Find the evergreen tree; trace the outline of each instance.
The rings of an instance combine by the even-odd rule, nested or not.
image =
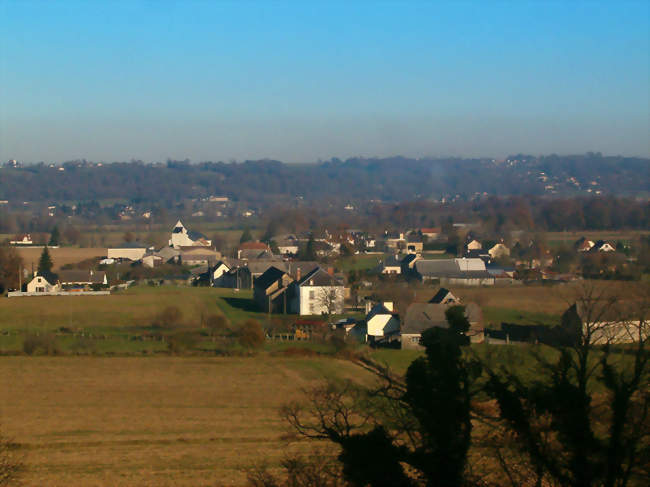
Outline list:
[[[313,261],[317,259],[316,252],[314,246],[314,238],[312,233],[310,236],[306,245],[299,254],[300,259],[306,261]]]
[[[240,239],[240,243],[248,242],[253,240],[252,235],[249,228],[247,227],[246,227],[243,232]]]
[[[53,265],[53,263],[48,250],[48,246],[45,246],[39,260],[38,267],[38,273],[42,275],[45,273],[51,272]]]
[[[290,404],[283,409],[283,414],[297,432],[309,438],[327,439],[341,446],[339,458],[345,479],[354,487],[413,487],[417,486],[440,487],[471,485],[470,476],[466,468],[472,428],[471,415],[472,386],[480,374],[481,364],[463,357],[463,348],[470,344],[466,332],[470,329],[464,306],[452,306],[445,311],[449,328],[435,327],[423,331],[421,341],[425,349],[425,355],[417,359],[409,366],[404,384],[389,375],[383,377],[387,380],[378,390],[332,383],[311,393],[307,404]]]
[[[50,235],[50,238],[48,244],[50,246],[58,246],[60,243],[60,233],[57,226],[54,226]]]

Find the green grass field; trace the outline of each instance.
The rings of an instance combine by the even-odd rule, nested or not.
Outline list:
[[[352,270],[361,271],[366,271],[375,269],[379,264],[379,262],[385,257],[382,255],[365,255],[361,254],[352,256],[339,258],[335,262],[335,267],[342,272],[348,272]]]
[[[483,308],[485,327],[498,328],[502,322],[513,323],[524,325],[537,325],[554,326],[560,323],[560,315],[547,313],[508,308],[487,306]]]

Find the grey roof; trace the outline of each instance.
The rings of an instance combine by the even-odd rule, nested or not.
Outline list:
[[[179,251],[170,247],[163,247],[158,251],[153,254],[159,256],[165,261],[167,261],[181,254],[180,253]]]
[[[441,303],[450,295],[455,298],[451,292],[447,289],[441,287],[439,290],[432,298],[429,302],[430,303],[438,304]]]
[[[409,306],[401,329],[401,334],[419,334],[428,328],[437,327],[448,327],[445,312],[450,306],[442,304],[426,303],[414,303]],[[466,314],[471,325],[472,324],[479,323],[482,319],[482,313],[479,307],[474,303],[469,303],[465,306]]]
[[[410,264],[413,260],[416,260],[418,256],[416,254],[410,253],[409,253],[401,260],[401,264],[406,265]]]
[[[273,266],[271,266],[260,276],[256,279],[254,285],[256,288],[267,289],[275,282],[281,279],[284,275],[288,274],[283,270]]]
[[[262,274],[269,268],[274,266],[282,270],[286,270],[286,264],[281,260],[276,260],[265,259],[261,260],[249,260],[243,264],[250,270],[251,274]]]
[[[452,278],[475,278],[490,277],[490,275],[486,270],[484,262],[480,259],[450,259],[424,260],[415,261],[414,268],[420,275],[433,278],[447,277]]]
[[[298,286],[340,286],[342,285],[336,278],[320,267],[318,267],[310,272],[298,281]]]
[[[101,284],[104,282],[105,272],[94,272],[91,274],[89,270],[61,270],[58,274],[58,279],[62,284],[77,283],[86,283]]]
[[[188,230],[187,234],[190,239],[194,241],[201,239],[205,239],[208,240],[206,236],[198,231]]]
[[[275,258],[274,254],[268,249],[264,250],[256,249],[242,249],[238,251],[239,259],[246,259],[250,260],[255,259],[265,259],[269,260]]]
[[[291,275],[295,277],[297,275],[297,271],[300,270],[300,275],[303,276],[309,273],[320,266],[319,262],[313,261],[290,261],[286,263],[287,272]]]
[[[46,272],[41,272],[37,273],[34,277],[35,277],[39,276],[44,278],[49,284],[54,285],[58,282],[59,277],[58,274],[52,273],[53,272],[44,271]]]

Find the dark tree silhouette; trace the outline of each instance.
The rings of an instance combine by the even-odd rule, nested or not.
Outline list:
[[[282,414],[299,434],[311,438],[327,439],[339,445],[341,449],[339,456],[345,478],[353,486],[361,487],[416,486],[461,486],[467,484],[466,463],[472,430],[470,412],[471,384],[481,371],[476,362],[464,359],[462,348],[470,342],[464,334],[470,327],[462,305],[447,309],[448,328],[433,328],[423,332],[422,343],[425,348],[425,356],[414,361],[408,369],[404,384],[390,374],[381,372],[383,381],[380,389],[368,389],[348,383],[342,384],[330,383],[310,391],[307,404],[293,403],[283,408]]]
[[[59,231],[58,226],[54,226],[51,232],[50,237],[48,244],[50,246],[58,246],[60,243],[61,236]]]
[[[22,270],[23,266],[23,260],[13,247],[5,246],[0,246],[0,292],[4,292],[9,289],[14,289],[18,288],[20,280],[19,274]]]
[[[590,285],[585,285],[583,294],[565,316],[563,322],[573,345],[558,348],[557,360],[538,359],[545,373],[544,378],[526,384],[511,371],[489,372],[488,393],[498,401],[500,425],[516,440],[513,449],[522,452],[527,469],[504,460],[503,465],[515,485],[517,477],[536,478],[537,484],[588,487],[595,486],[618,487],[648,483],[650,457],[650,428],[648,416],[650,406],[649,357],[646,348],[649,333],[650,303],[647,287],[621,307],[615,297]],[[613,358],[611,344],[624,334],[635,337],[636,344],[624,356]],[[637,308],[635,313],[626,315],[624,309]]]
[[[45,245],[41,254],[39,261],[37,270],[39,274],[50,273],[53,267],[53,262],[49,253],[48,247]]]
[[[248,242],[253,240],[253,238],[249,228],[247,227],[246,227],[243,232],[240,238],[240,243]]]

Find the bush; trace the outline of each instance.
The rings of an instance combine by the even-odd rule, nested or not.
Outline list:
[[[265,343],[265,335],[261,325],[259,322],[253,319],[248,319],[243,324],[238,331],[238,339],[240,344],[244,347],[250,349],[258,349]]]
[[[182,319],[182,311],[176,306],[172,305],[164,308],[161,312],[156,315],[152,321],[152,326],[155,327],[169,329],[179,325]]]
[[[180,354],[192,349],[196,347],[196,346],[199,341],[199,337],[196,333],[192,332],[180,332],[175,334],[168,337],[167,342],[169,351],[173,354]]]
[[[206,317],[205,322],[206,327],[210,330],[210,334],[213,336],[221,336],[225,335],[229,332],[231,324],[229,320],[223,315],[212,314]]]
[[[38,334],[28,334],[23,341],[23,351],[28,355],[32,355],[38,352],[40,352],[46,355],[56,355],[60,353],[60,351],[54,335],[48,334],[36,335]]]

